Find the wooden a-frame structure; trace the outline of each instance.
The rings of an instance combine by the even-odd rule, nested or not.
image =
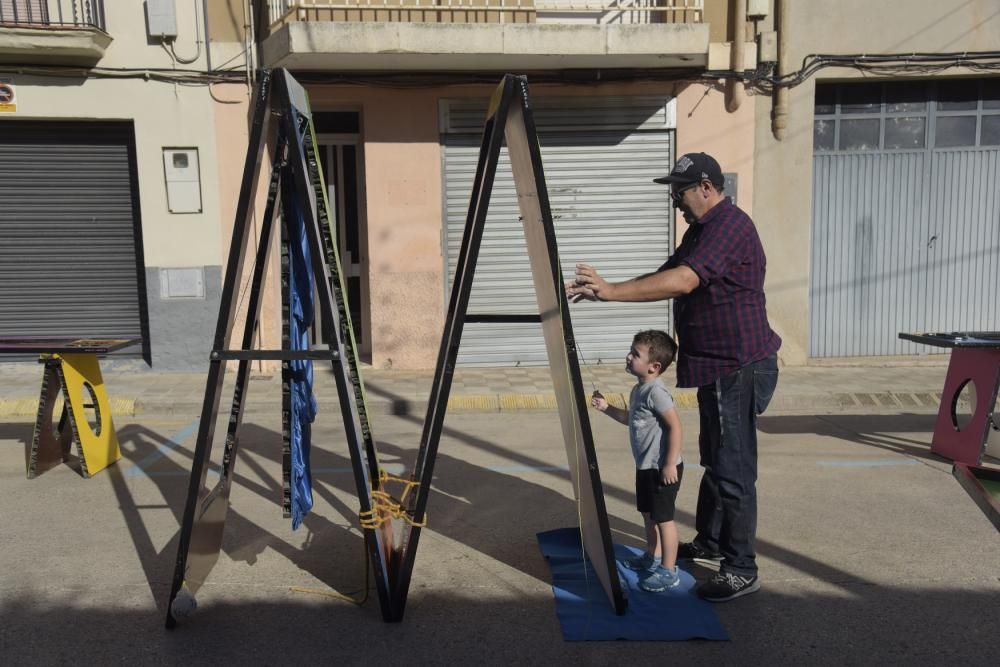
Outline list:
[[[403,614],[419,536],[426,509],[435,461],[463,329],[465,323],[541,322],[575,496],[580,508],[582,542],[597,578],[617,615],[624,613],[628,603],[616,567],[598,463],[588,413],[588,400],[583,386],[559,258],[555,232],[526,77],[507,74],[495,90],[488,109],[464,233],[413,478],[420,483],[407,509],[413,521],[403,526],[394,591],[394,611]],[[540,314],[502,315],[471,314],[467,311],[496,172],[504,140],[508,150]]]
[[[174,603],[179,594],[193,597],[218,559],[228,507],[251,360],[283,360],[285,392],[283,408],[285,510],[289,502],[289,464],[288,362],[302,359],[328,361],[332,364],[362,515],[373,516],[377,512],[373,495],[380,487],[377,458],[369,426],[341,270],[328,215],[323,182],[316,155],[315,134],[305,91],[285,70],[261,71],[256,88],[249,144],[221,298],[220,311],[210,358],[210,365],[167,612],[167,628],[176,624]],[[283,307],[283,348],[278,350],[253,350],[252,345],[260,315],[264,277],[279,211],[286,225],[298,216],[307,240],[318,303],[316,307],[327,349],[293,350],[288,343],[288,306]],[[260,170],[267,154],[274,158],[247,303],[247,314],[239,348],[227,349],[239,306],[238,282],[243,274],[246,251],[251,241],[251,217]],[[205,485],[227,362],[236,360],[238,364],[220,478],[211,490]],[[373,565],[378,597],[386,620],[393,620],[387,560],[392,551],[392,524],[386,521],[380,528],[366,529],[366,542]]]
[[[623,614],[628,602],[616,568],[601,481],[560,266],[553,222],[542,168],[541,155],[524,76],[506,75],[491,98],[458,264],[417,459],[409,482],[417,487],[395,514],[403,516],[402,539],[395,546],[392,520],[375,500],[381,493],[381,472],[369,423],[342,278],[315,152],[315,139],[305,92],[284,70],[261,73],[256,92],[252,128],[218,320],[168,609],[167,627],[175,626],[174,603],[179,594],[195,594],[219,556],[249,372],[249,361],[259,359],[314,359],[332,362],[362,516],[379,520],[362,522],[383,618],[388,622],[402,619],[429,495],[431,481],[464,324],[468,322],[541,322],[545,339],[575,496],[580,506],[582,543],[597,578],[616,613]],[[292,215],[280,192],[296,197],[304,221],[319,301],[318,309],[329,350],[250,350],[260,311],[261,287],[277,210]],[[509,315],[478,315],[466,313],[501,148],[506,138],[539,306],[539,314]],[[259,170],[267,147],[275,159],[249,297],[248,314],[240,349],[224,349],[235,322],[237,285],[250,235],[250,211]],[[227,361],[239,360],[220,481],[210,490],[205,481]],[[268,120],[275,115],[277,128]]]

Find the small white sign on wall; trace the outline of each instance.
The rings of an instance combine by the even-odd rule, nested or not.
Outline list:
[[[198,148],[163,148],[163,156],[168,208],[171,213],[202,213]]]

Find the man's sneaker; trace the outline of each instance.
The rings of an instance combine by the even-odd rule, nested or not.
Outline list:
[[[689,560],[709,565],[717,565],[721,563],[722,557],[720,553],[707,551],[693,542],[679,543],[677,558],[679,560]]]
[[[680,578],[676,568],[671,570],[658,566],[652,574],[639,582],[639,585],[642,590],[649,592],[661,592],[668,589],[677,587],[680,583]]]
[[[697,590],[698,595],[705,600],[713,602],[725,602],[758,591],[761,586],[757,575],[747,576],[738,575],[731,573],[719,572],[704,583]]]
[[[660,565],[660,559],[655,557],[647,552],[645,552],[639,556],[634,557],[624,560],[623,563],[629,569],[640,572],[651,572]]]

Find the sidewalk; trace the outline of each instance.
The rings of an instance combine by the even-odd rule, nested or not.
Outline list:
[[[937,411],[947,367],[946,354],[923,361],[857,366],[813,365],[782,368],[771,410],[825,412],[852,410],[920,412]],[[204,373],[152,371],[142,365],[112,365],[103,372],[114,415],[200,415],[208,367],[207,361]],[[463,368],[456,370],[448,410],[497,412],[555,409],[555,398],[548,367]],[[370,413],[377,414],[424,414],[434,371],[379,370],[366,365],[362,370]],[[33,362],[0,363],[0,418],[35,416],[43,367]],[[582,381],[587,394],[598,388],[614,403],[622,404],[634,382],[621,365],[583,366]],[[247,411],[279,409],[281,399],[280,372],[269,375],[252,375],[248,395]],[[315,392],[320,401],[336,400],[337,393],[332,372],[317,364]],[[664,378],[680,408],[696,408],[695,389],[673,389],[675,381],[672,371]],[[221,409],[227,409],[232,393],[224,389]],[[232,383],[236,373],[228,372],[225,378]]]

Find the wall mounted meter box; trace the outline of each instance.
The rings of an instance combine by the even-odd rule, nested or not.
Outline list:
[[[724,189],[724,194],[729,197],[733,205],[737,205],[738,174],[731,172],[723,173],[724,181],[723,187]]]
[[[747,16],[751,18],[761,19],[767,16],[769,12],[769,0],[747,0]]]
[[[168,208],[171,213],[202,213],[202,206],[200,184],[200,174],[197,148],[163,148],[163,154]]]
[[[203,267],[185,267],[181,268],[161,268],[159,273],[160,291],[161,300],[172,299],[205,299],[205,293],[204,285],[205,280]]]
[[[177,24],[174,0],[145,0],[148,35],[152,38],[167,40],[175,39],[177,35]]]

